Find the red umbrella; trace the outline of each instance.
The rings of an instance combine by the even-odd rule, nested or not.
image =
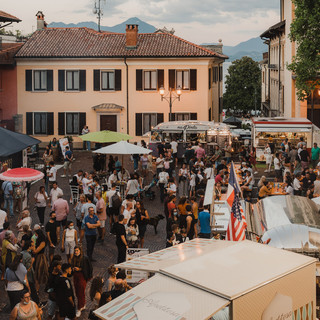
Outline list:
[[[45,175],[40,171],[29,168],[15,168],[7,171],[1,174],[0,175],[0,180],[11,181],[15,182],[26,181],[32,181],[42,179]]]

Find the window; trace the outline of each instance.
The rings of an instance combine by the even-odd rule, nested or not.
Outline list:
[[[34,115],[34,134],[47,134],[47,113],[45,112],[35,112]]]
[[[156,90],[157,88],[157,71],[155,70],[151,71],[144,71],[144,90]]]
[[[177,70],[176,73],[176,87],[179,87],[184,90],[188,90],[190,88],[189,79],[189,70]]]
[[[164,120],[164,114],[162,113],[136,113],[136,136],[141,136],[147,132],[152,130],[152,128],[156,126],[158,124],[163,122]]]
[[[66,113],[66,134],[74,135],[75,134],[79,134],[80,129],[79,126],[79,113]]]
[[[79,90],[79,70],[67,70],[66,73],[66,90]]]
[[[34,70],[34,90],[36,91],[47,90],[47,71],[45,70]]]
[[[114,90],[115,88],[115,75],[114,71],[101,71],[101,90]]]
[[[193,120],[197,120],[197,113],[190,113],[187,112],[183,113],[172,113],[172,121],[182,121]]]

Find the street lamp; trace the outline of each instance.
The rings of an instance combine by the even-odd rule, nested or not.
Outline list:
[[[169,88],[169,92],[165,95],[165,91],[163,85],[161,88],[160,86],[159,92],[161,96],[161,101],[166,100],[169,104],[169,121],[172,121],[172,108],[173,102],[177,100],[180,101],[181,94],[182,94],[181,88],[182,87],[178,86],[176,92],[173,91],[172,88]]]

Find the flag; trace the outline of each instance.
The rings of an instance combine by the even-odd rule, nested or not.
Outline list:
[[[239,194],[240,192],[240,187],[238,182],[237,177],[234,166],[234,165],[233,161],[231,165],[229,180],[228,182],[227,197],[227,202],[230,208],[232,207],[234,200],[235,194]]]
[[[233,204],[232,205],[229,223],[226,235],[226,240],[233,241],[238,241],[245,240],[245,232],[247,225],[246,220],[241,207],[239,198],[237,193],[235,193],[234,198]]]

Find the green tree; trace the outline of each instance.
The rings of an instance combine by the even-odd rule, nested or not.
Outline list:
[[[296,76],[296,81],[297,95],[299,100],[303,100],[306,99],[320,82],[319,76],[320,66],[320,36],[319,38],[320,30],[320,1],[316,0],[292,0],[295,6],[295,18],[292,23],[290,29],[290,40],[296,42],[296,54],[291,64],[288,65],[288,69],[292,71]]]
[[[226,91],[223,97],[224,108],[227,108],[229,111],[234,110],[240,110],[246,113],[256,108],[256,110],[260,110],[261,92],[261,73],[259,63],[254,61],[252,58],[246,56],[234,61],[228,69],[228,74],[226,77]]]

